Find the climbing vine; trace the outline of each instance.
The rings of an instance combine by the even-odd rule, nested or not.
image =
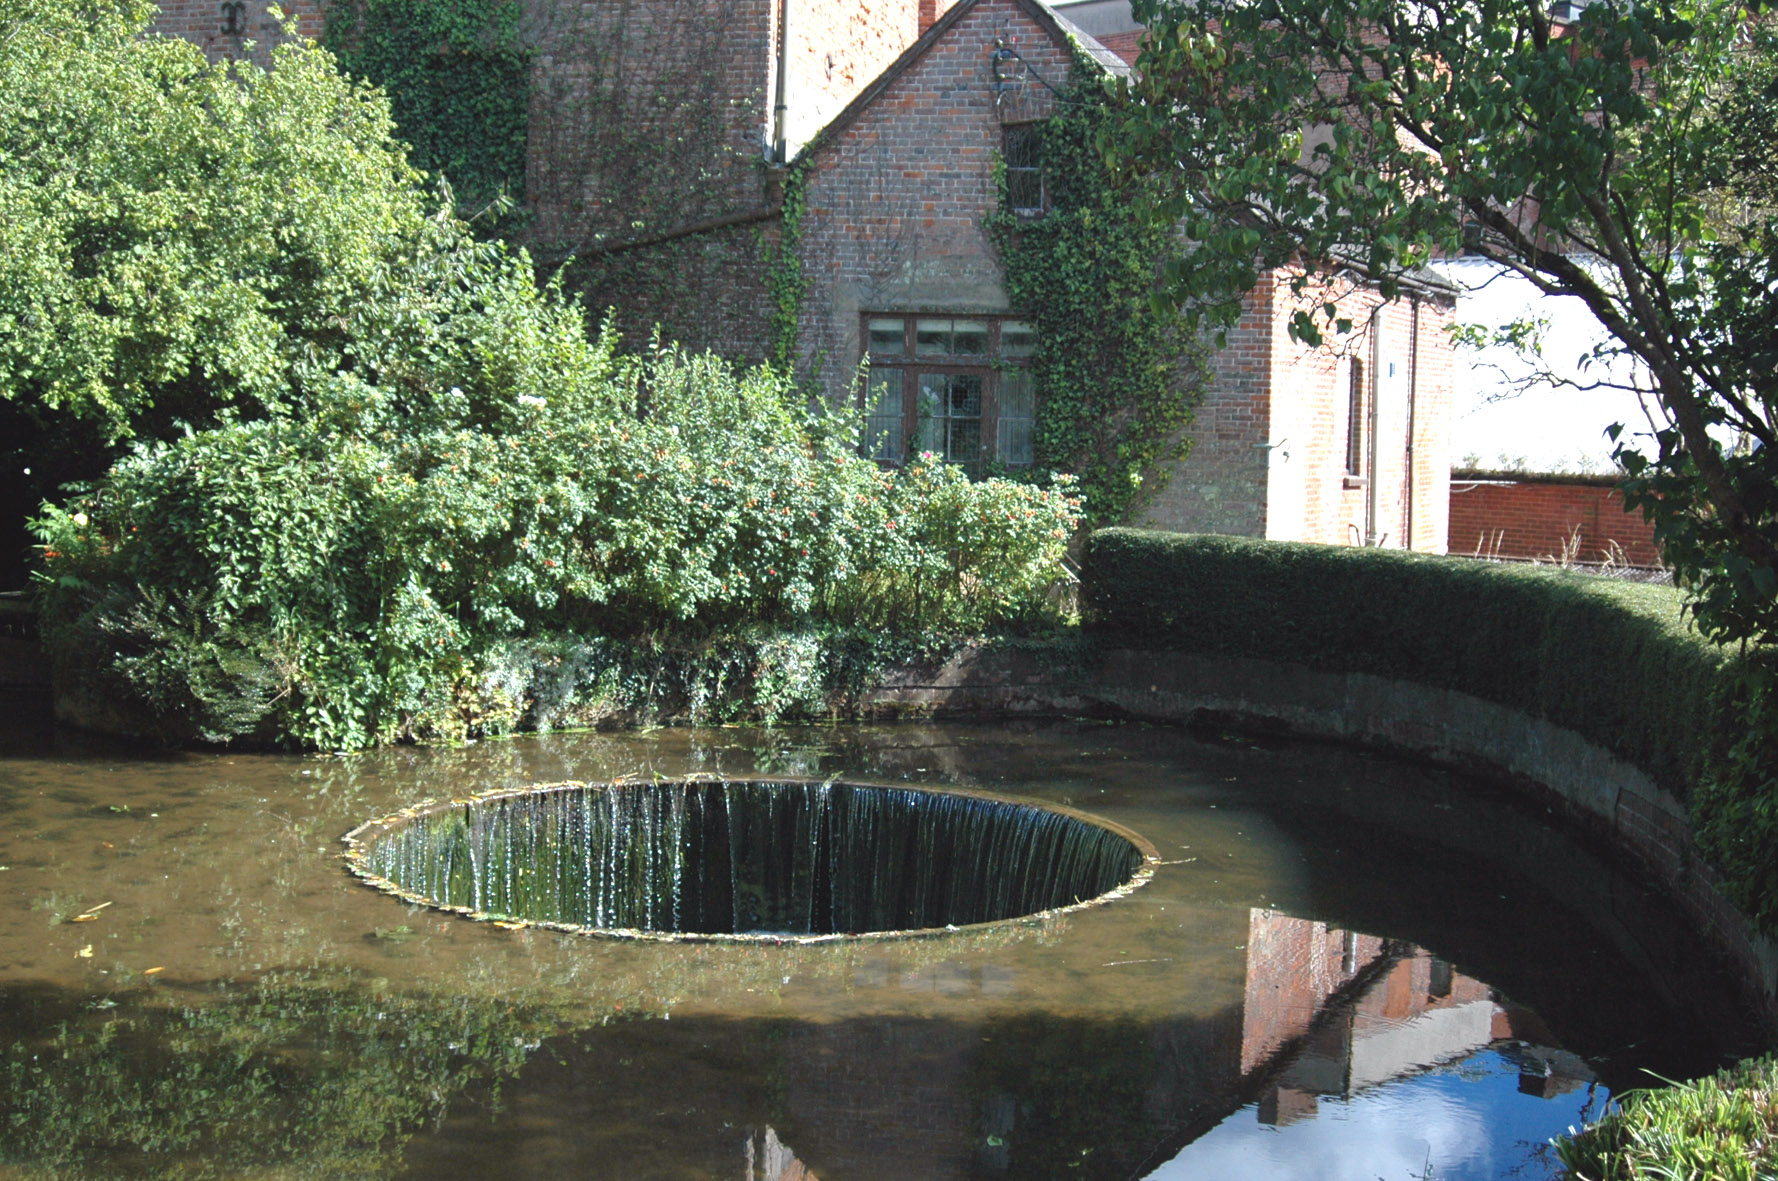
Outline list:
[[[772,317],[770,329],[771,361],[782,373],[791,373],[795,364],[801,309],[807,286],[801,263],[802,222],[806,209],[807,182],[812,162],[806,157],[795,162],[787,171],[783,183],[779,222],[780,232],[776,246],[768,249],[766,257],[766,286],[771,301]]]
[[[1041,128],[1041,154],[1047,209],[1040,217],[1010,210],[1002,171],[999,207],[985,222],[1000,255],[1012,305],[1039,328],[1033,372],[1038,398],[1033,471],[1068,470],[1077,474],[1093,524],[1116,523],[1165,485],[1170,461],[1185,457],[1191,441],[1183,433],[1201,396],[1205,366],[1202,347],[1174,315],[1158,310],[1153,299],[1160,270],[1182,249],[1176,236],[1135,216],[1137,180],[1112,174],[1096,144],[1112,112],[1096,71],[1078,66],[1056,113]]]
[[[329,7],[323,42],[347,72],[386,90],[401,137],[411,146],[410,160],[418,167],[449,182],[461,213],[471,217],[493,207],[515,211],[523,200],[529,99],[529,55],[518,37],[519,0],[338,0]]]

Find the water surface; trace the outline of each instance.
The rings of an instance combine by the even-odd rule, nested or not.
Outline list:
[[[1263,745],[1160,727],[1089,724],[686,730],[531,738],[452,749],[402,749],[349,759],[143,752],[57,732],[20,708],[0,738],[0,1156],[18,1176],[538,1176],[795,1179],[914,1177],[1540,1177],[1554,1172],[1544,1142],[1653,1069],[1670,1076],[1707,1070],[1745,1045],[1731,989],[1678,916],[1587,847],[1484,782],[1312,743]],[[902,941],[725,945],[636,943],[474,922],[379,895],[344,872],[339,837],[363,821],[421,802],[543,783],[699,774],[796,776],[961,788],[1093,813],[1146,837],[1162,859],[1151,882],[1127,898],[1074,914]]]

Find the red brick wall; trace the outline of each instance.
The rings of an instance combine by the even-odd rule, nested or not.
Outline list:
[[[1164,488],[1144,506],[1140,523],[1154,528],[1265,537],[1267,528],[1268,454],[1263,448],[1271,428],[1272,400],[1271,366],[1274,331],[1274,289],[1264,282],[1246,297],[1243,316],[1227,335],[1226,346],[1212,357],[1209,381],[1189,433],[1193,441],[1191,451]]]
[[[1549,482],[1469,482],[1453,479],[1450,500],[1449,546],[1452,553],[1540,559],[1561,555],[1578,528],[1580,540],[1574,560],[1594,562],[1604,561],[1614,542],[1630,565],[1657,565],[1659,557],[1651,526],[1639,513],[1625,513],[1620,493],[1614,488],[1590,484]]]
[[[859,314],[864,311],[932,311],[994,313],[1008,310],[1000,267],[981,222],[994,204],[993,159],[1000,147],[1002,122],[1040,118],[1052,112],[1054,97],[1040,82],[1028,78],[996,106],[990,60],[997,38],[1008,38],[1042,77],[1060,88],[1068,79],[1070,56],[1013,0],[982,0],[879,94],[869,108],[817,148],[807,192],[802,258],[807,287],[798,347],[803,368],[817,371],[829,397],[844,397],[860,357]]]
[[[1131,30],[1131,31],[1107,34],[1096,38],[1104,47],[1125,61],[1134,65],[1139,54],[1141,42],[1145,34],[1145,30]]]
[[[570,6],[527,0],[526,38],[536,47],[527,178],[531,248],[544,261],[577,255],[571,280],[594,309],[616,308],[620,327],[633,342],[658,325],[666,338],[750,360],[768,356],[773,303],[766,286],[766,262],[781,230],[775,219],[706,232],[647,247],[606,253],[607,246],[665,234],[697,223],[768,209],[778,201],[779,172],[766,164],[774,133],[778,0],[635,0]],[[792,0],[788,25],[787,140],[792,153],[916,38],[916,0],[854,0],[844,5]]]
[[[878,77],[919,35],[919,0],[851,0],[845,4],[827,0],[792,0],[789,27],[788,130],[791,155],[848,104],[863,88]],[[941,16],[945,5],[935,10]]]
[[[1194,447],[1168,487],[1145,508],[1143,523],[1160,528],[1341,544],[1375,543],[1401,548],[1410,535],[1413,548],[1442,553],[1447,531],[1451,383],[1448,300],[1419,299],[1406,298],[1385,304],[1369,289],[1314,289],[1299,297],[1289,290],[1292,274],[1280,270],[1248,295],[1244,315],[1212,360],[1212,376],[1192,431]],[[1375,468],[1351,480],[1346,471],[1350,367],[1356,359],[1377,403]],[[1288,327],[1294,309],[1333,299],[1358,330],[1325,348],[1310,348],[1290,340]],[[1375,496],[1374,519],[1367,530],[1366,501]]]
[[[159,0],[159,10],[150,27],[152,31],[165,35],[182,37],[198,45],[213,60],[250,58],[264,65],[268,61],[271,48],[284,38],[282,27],[269,13],[270,0],[246,0],[236,25],[242,33],[223,33],[226,21],[223,4],[218,0]],[[285,0],[279,5],[287,17],[295,16],[299,35],[317,39],[321,34],[325,0]]]
[[[616,0],[570,5],[548,0],[525,0],[521,35],[534,52],[527,169],[528,245],[545,266],[574,255],[570,278],[597,314],[614,306],[632,343],[659,325],[667,338],[741,357],[766,356],[771,313],[763,263],[779,235],[776,221],[755,221],[638,248],[611,251],[609,247],[668,235],[693,224],[769,209],[776,203],[779,178],[766,164],[774,126],[779,0]],[[917,0],[790,0],[787,132],[792,151],[897,57],[917,37]],[[195,41],[213,57],[238,57],[246,40],[258,41],[254,56],[263,61],[277,33],[262,0],[249,2],[245,37],[224,35],[220,0],[166,0],[154,28]],[[286,0],[303,36],[320,36],[326,0]]]

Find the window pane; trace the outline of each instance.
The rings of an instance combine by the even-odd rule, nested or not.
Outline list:
[[[974,466],[981,458],[980,433],[980,418],[966,419],[954,418],[949,421],[950,433],[945,457],[948,461],[968,466]]]
[[[954,322],[953,335],[953,348],[956,355],[985,356],[988,350],[988,326],[986,322],[958,320]]]
[[[921,374],[919,380],[916,444],[918,451],[943,454],[945,449],[945,413],[948,385],[945,374]]]
[[[981,458],[981,425],[982,377],[978,374],[929,374],[919,376],[918,443],[920,450],[934,452],[945,460],[974,466]]]
[[[916,353],[923,356],[948,355],[952,353],[952,322],[948,320],[936,320],[922,319],[916,323]]]
[[[901,355],[904,351],[904,321],[898,318],[874,318],[869,321],[869,351],[876,354],[889,355]]]
[[[903,459],[902,371],[892,369],[869,374],[866,396],[866,414],[862,452],[873,459],[898,462]]]
[[[1041,212],[1044,204],[1041,171],[1034,169],[1016,169],[1008,168],[1006,172],[1007,199],[1009,207],[1015,212]]]
[[[1008,320],[1001,324],[1000,352],[1002,356],[1013,357],[1033,356],[1036,346],[1036,330],[1031,324],[1022,321]]]
[[[1033,462],[1033,447],[1032,440],[1035,412],[1034,382],[1029,371],[1021,369],[1007,369],[1000,376],[996,454],[1000,460],[1010,466],[1025,466]]]
[[[1006,128],[1003,139],[1003,155],[1008,168],[1035,168],[1040,165],[1041,127],[1035,123]]]
[[[1356,476],[1363,476],[1365,472],[1364,421],[1366,408],[1364,370],[1363,364],[1357,359],[1350,360],[1348,430],[1346,467],[1347,473]]]
[[[1003,137],[1002,153],[1004,162],[1008,205],[1013,211],[1023,213],[1041,213],[1044,207],[1043,190],[1041,129],[1037,124],[1006,128]]]
[[[978,375],[954,375],[949,380],[949,413],[951,417],[979,418],[981,413],[982,378]]]
[[[1007,466],[1029,466],[1033,461],[1033,448],[1032,444],[1033,424],[1030,419],[1011,419],[1003,417],[998,422],[997,456]]]

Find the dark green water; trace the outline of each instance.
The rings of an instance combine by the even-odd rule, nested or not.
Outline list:
[[[144,753],[63,735],[16,708],[0,735],[0,1176],[881,1178],[1006,1177],[1539,1177],[1552,1173],[1542,1142],[1645,1074],[1694,1074],[1749,1046],[1735,994],[1684,921],[1630,876],[1486,783],[1337,748],[1208,740],[1178,730],[1089,724],[695,731],[549,737],[447,750],[399,750],[351,760]],[[1122,899],[1061,916],[887,942],[681,944],[622,941],[473,922],[376,893],[345,872],[339,837],[366,820],[418,804],[547,783],[695,775],[827,779],[976,791],[1100,816],[1149,840],[1161,859],[1150,882]]]
[[[1145,859],[1133,842],[1106,828],[1047,808],[971,795],[835,782],[774,780],[666,781],[593,786],[563,785],[438,807],[368,826],[354,837],[364,875],[396,885],[404,897],[456,910],[585,930],[634,930],[675,934],[811,936],[942,929],[1001,920],[1086,903],[1131,882]]]

